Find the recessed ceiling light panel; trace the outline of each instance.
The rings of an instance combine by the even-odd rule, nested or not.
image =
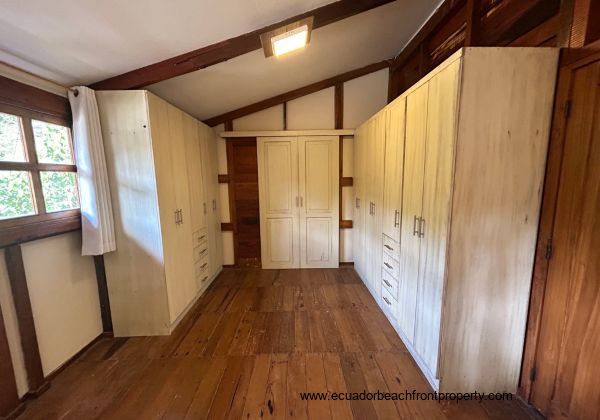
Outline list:
[[[272,30],[260,35],[265,57],[276,56],[280,56],[304,48],[310,41],[311,32],[313,23],[313,17],[309,17]]]

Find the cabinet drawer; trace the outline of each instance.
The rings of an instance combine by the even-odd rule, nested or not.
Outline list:
[[[388,254],[394,258],[394,259],[399,260],[399,243],[394,240],[388,236],[384,234],[383,237],[383,246],[384,252]]]
[[[202,275],[204,274],[208,274],[208,268],[209,264],[208,262],[208,258],[206,257],[195,263],[195,277],[197,278]]]
[[[399,263],[393,258],[388,254],[385,252],[383,253],[382,264],[383,271],[389,273],[394,279],[398,279],[399,271]]]
[[[397,302],[394,298],[386,288],[382,288],[382,302],[385,309],[387,309],[388,314],[394,318],[395,320],[396,316]]]
[[[383,269],[382,276],[382,289],[387,289],[395,299],[398,295],[398,281],[395,279],[384,270]]]
[[[208,240],[208,235],[206,229],[203,229],[193,232],[193,246],[200,246],[205,244]]]
[[[207,244],[203,244],[195,247],[193,252],[194,258],[194,262],[198,262],[199,261],[203,258],[208,255],[208,246]]]

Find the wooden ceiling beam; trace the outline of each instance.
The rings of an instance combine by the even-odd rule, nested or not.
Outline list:
[[[220,42],[159,62],[89,85],[92,89],[103,90],[136,89],[220,63],[261,48],[260,34],[270,31],[279,27],[310,16],[314,16],[313,30],[349,17],[389,3],[394,0],[341,0],[245,34]]]
[[[212,127],[251,114],[292,100],[345,82],[382,69],[389,67],[390,62],[385,60],[380,62],[374,63],[312,84],[257,102],[217,116],[206,119],[204,123]]]

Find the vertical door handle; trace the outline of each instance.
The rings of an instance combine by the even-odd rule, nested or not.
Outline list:
[[[399,225],[399,210],[395,210],[394,219],[394,227],[398,227]]]
[[[203,211],[206,216],[207,211],[206,204],[206,202],[203,202]]]
[[[299,196],[296,196],[295,200],[296,202],[296,207],[299,207]]]
[[[358,209],[359,209],[359,199],[357,196],[355,199],[355,208]]]
[[[424,218],[420,218],[419,227],[419,237],[423,238],[425,235],[425,220]]]
[[[373,205],[373,213],[371,214],[375,215],[376,211],[376,206],[374,202]]]
[[[419,235],[418,227],[417,224],[420,220],[415,214],[413,222],[413,236],[418,235]]]
[[[182,209],[179,210],[180,216],[180,224],[183,224],[184,223],[183,218],[183,213]]]
[[[174,212],[175,218],[175,225],[178,225],[179,223],[179,212],[177,208]]]
[[[213,207],[213,211],[217,210],[216,209],[216,199],[213,199],[212,202]]]
[[[303,198],[304,197],[300,196],[300,207],[303,207]]]

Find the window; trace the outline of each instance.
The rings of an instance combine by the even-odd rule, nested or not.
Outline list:
[[[10,218],[12,227],[15,221],[21,220],[25,223],[55,218],[63,213],[67,215],[79,208],[79,199],[70,129],[65,126],[32,118],[26,115],[16,115],[0,111],[0,224]]]

